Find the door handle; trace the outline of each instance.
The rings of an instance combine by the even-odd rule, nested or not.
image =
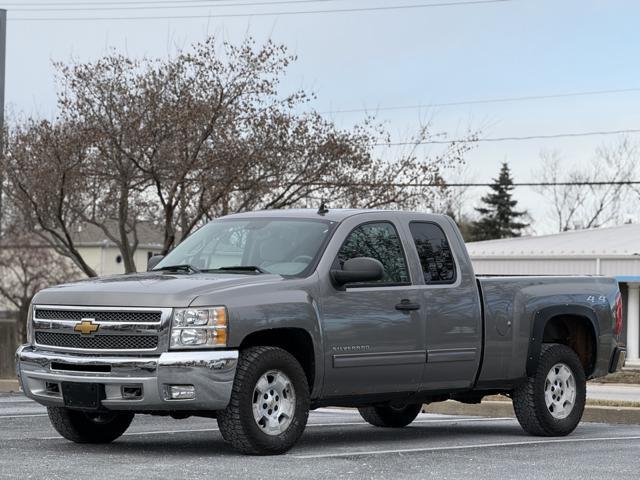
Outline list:
[[[421,309],[420,304],[411,302],[407,299],[403,299],[400,303],[395,306],[396,310],[403,311],[410,311],[417,310]]]

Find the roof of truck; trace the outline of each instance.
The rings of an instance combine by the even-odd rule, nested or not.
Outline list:
[[[387,212],[396,214],[401,212],[389,210],[363,209],[350,209],[328,208],[325,214],[318,213],[318,209],[309,209],[282,209],[254,211],[229,215],[224,218],[251,217],[293,217],[295,218],[324,219],[332,221],[341,221],[354,215],[366,213],[376,213]]]

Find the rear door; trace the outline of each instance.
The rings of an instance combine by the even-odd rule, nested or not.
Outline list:
[[[418,270],[416,274],[417,294],[422,307],[421,319],[424,323],[427,357],[426,367],[421,390],[431,390],[449,388],[465,388],[471,386],[477,373],[481,357],[482,322],[479,296],[473,271],[468,257],[460,253],[465,251],[460,238],[452,224],[445,217],[435,216],[428,218],[424,216],[413,218],[409,216],[403,226],[412,240],[411,254],[415,260],[412,266]]]
[[[347,219],[340,226],[323,258],[327,263],[320,271],[327,285],[318,305],[323,323],[325,370],[323,397],[335,397],[392,392],[415,392],[420,385],[426,357],[418,291],[413,288],[406,256],[395,219],[388,215],[364,214]],[[356,257],[374,257],[385,267],[385,277],[382,281],[348,285],[343,289],[335,288],[328,280],[330,269],[339,269],[346,260]]]

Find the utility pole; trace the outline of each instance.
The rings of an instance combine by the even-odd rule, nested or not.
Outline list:
[[[5,140],[4,136],[5,94],[5,69],[6,47],[6,21],[7,11],[4,9],[0,9],[0,238],[2,237],[2,233],[4,222],[4,204],[3,200],[4,184],[4,170],[2,165],[4,158],[4,144]]]

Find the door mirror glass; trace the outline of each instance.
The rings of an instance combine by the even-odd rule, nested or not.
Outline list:
[[[147,267],[147,271],[151,271],[164,257],[164,255],[152,255],[148,260]]]
[[[345,261],[342,270],[331,270],[332,281],[338,286],[342,286],[348,283],[356,283],[378,281],[384,279],[384,268],[381,262],[373,258],[367,257],[356,257]]]

